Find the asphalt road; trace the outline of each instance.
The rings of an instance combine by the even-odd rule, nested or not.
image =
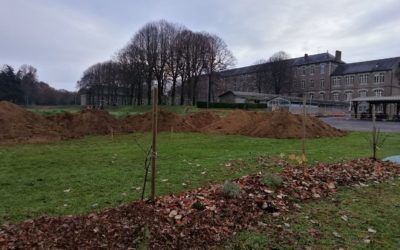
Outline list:
[[[325,118],[320,118],[321,120],[330,125],[333,127],[344,130],[353,131],[371,131],[372,129],[372,121],[358,120],[354,120],[350,119],[347,117],[323,117]],[[400,132],[400,122],[391,122],[377,121],[376,124],[377,128],[379,128],[381,132]]]

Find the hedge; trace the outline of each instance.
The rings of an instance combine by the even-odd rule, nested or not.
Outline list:
[[[208,108],[225,108],[236,109],[234,108],[241,109],[256,109],[267,108],[267,104],[263,104],[247,103],[209,103]],[[207,102],[197,102],[196,105],[199,108],[207,108]]]

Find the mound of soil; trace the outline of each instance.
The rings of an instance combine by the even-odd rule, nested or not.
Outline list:
[[[179,115],[171,112],[161,111],[158,114],[158,131],[190,132],[195,132],[198,130],[194,126],[186,121],[185,117]],[[124,120],[125,126],[124,124],[125,129],[129,132],[136,131],[150,131],[152,128],[152,113],[146,113],[139,115],[129,116]]]
[[[277,138],[301,138],[303,134],[303,125],[302,116],[293,114],[285,110],[277,110],[268,113],[237,111],[232,112],[227,116],[209,125],[202,129],[202,132],[207,133],[230,134],[237,134],[256,137]],[[328,125],[314,117],[306,116],[305,124],[306,126],[306,137],[311,138],[321,137],[342,136],[346,134],[346,133]]]
[[[24,109],[19,106],[6,101],[0,101],[0,143],[30,143],[51,141],[63,139],[60,133],[63,130],[55,124],[41,116],[35,114]]]
[[[230,113],[226,116],[211,124],[203,128],[201,132],[207,133],[230,134],[242,134],[248,128],[250,128],[259,122],[262,118],[262,113],[253,112],[238,110],[239,111],[234,111]]]
[[[302,115],[298,115],[290,113],[286,110],[277,110],[272,112],[264,114],[264,119],[259,120],[259,122],[250,127],[245,128],[242,134],[245,135],[257,137],[280,138],[301,138],[303,134],[303,119]],[[345,132],[341,131],[330,126],[323,122],[317,118],[309,116],[306,116],[305,122],[306,132],[306,137],[311,138],[325,137],[342,136],[346,134]]]
[[[100,110],[87,109],[77,113],[72,114],[70,113],[61,114],[50,117],[48,119],[63,128],[63,136],[70,138],[75,138],[90,134],[103,135],[122,131],[122,125],[121,121],[115,118],[106,111]]]
[[[106,111],[88,109],[74,114],[66,113],[48,117],[47,118],[37,115],[9,102],[1,101],[0,106],[0,143],[39,142],[44,142],[72,138],[76,138],[91,134],[100,135],[123,132],[150,131],[152,127],[152,113],[147,113],[133,116],[129,116],[124,119],[116,119]],[[269,113],[240,111],[232,111],[225,117],[220,117],[211,112],[204,112],[194,113],[183,116],[170,112],[160,111],[158,115],[158,131],[214,133],[219,134],[236,134],[256,137],[279,138],[301,138],[303,134],[302,116],[289,113],[285,110],[277,110]],[[344,136],[345,132],[333,128],[316,118],[307,116],[305,121],[307,137],[311,138],[329,136]]]
[[[212,112],[207,111],[203,111],[203,112],[192,113],[185,116],[185,120],[190,124],[196,128],[199,129],[201,129],[207,126],[220,120],[220,117],[214,113]]]

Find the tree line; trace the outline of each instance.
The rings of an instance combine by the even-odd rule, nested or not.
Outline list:
[[[0,69],[0,101],[3,100],[23,105],[66,105],[77,104],[77,93],[64,90],[57,90],[51,87],[47,83],[38,80],[37,69],[29,65],[22,65],[16,73],[12,66],[8,65],[3,65]]]
[[[92,97],[96,96],[109,104],[116,103],[120,97],[123,104],[136,105],[150,104],[152,83],[155,79],[158,84],[158,99],[161,105],[168,103],[172,105],[189,103],[196,104],[198,88],[208,88],[208,100],[210,100],[211,89],[213,84],[213,77],[215,73],[234,65],[235,59],[225,42],[219,36],[205,32],[194,32],[181,25],[168,22],[164,20],[148,23],[137,31],[127,45],[117,52],[113,59],[108,61],[94,64],[84,71],[82,76],[76,85],[80,90],[90,92]],[[208,77],[208,86],[198,86],[200,77],[204,75]]]

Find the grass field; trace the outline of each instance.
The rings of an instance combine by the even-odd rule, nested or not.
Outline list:
[[[304,249],[308,248],[314,249],[400,249],[400,178],[387,183],[375,184],[365,187],[341,188],[332,200],[311,201],[303,204],[299,212],[289,213],[278,219],[266,216],[263,222],[272,225],[279,225],[283,227],[268,227],[265,231],[257,232],[242,232],[226,243],[226,249]],[[368,228],[374,230],[369,232]]]
[[[0,145],[0,201],[0,223],[18,221],[43,215],[79,214],[137,199],[140,197],[143,182],[145,150],[149,146],[150,135],[146,133],[115,136],[113,141],[109,136],[92,136],[80,139],[47,144],[31,145]],[[174,193],[193,188],[259,171],[260,167],[255,162],[256,156],[300,153],[300,141],[256,138],[240,136],[206,135],[193,133],[183,134],[161,133],[159,137],[158,182],[158,195]],[[365,141],[365,134],[353,133],[346,137],[314,139],[307,141],[309,164],[319,161],[329,162],[369,156],[369,149]],[[382,157],[400,152],[400,134],[391,134],[380,153]],[[245,162],[235,171],[231,171],[225,167],[224,163],[232,159],[241,159]]]
[[[82,110],[84,108],[80,106],[27,106],[27,110],[40,115],[48,116],[63,113],[74,113]],[[111,114],[116,117],[124,117],[130,115],[134,115],[149,112],[152,110],[152,106],[143,105],[145,106],[127,106],[107,107],[106,110]],[[171,105],[165,106],[162,105],[158,107],[160,110],[172,112],[180,114],[185,114],[194,112],[205,111],[205,109],[200,109],[194,106],[169,106]],[[208,109],[208,111],[212,111],[219,115],[225,115],[233,109]],[[265,111],[265,109],[252,109],[252,111]]]

